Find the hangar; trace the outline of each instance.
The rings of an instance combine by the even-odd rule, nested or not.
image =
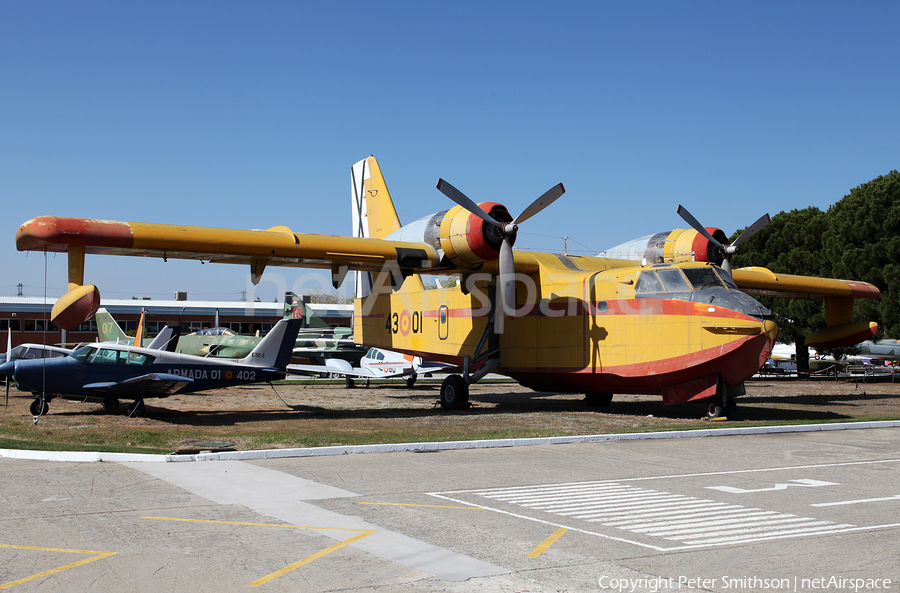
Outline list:
[[[176,300],[133,299],[101,299],[101,305],[111,313],[125,331],[136,330],[141,311],[146,311],[148,335],[154,335],[166,324],[182,326],[185,333],[216,326],[227,327],[238,333],[248,335],[265,335],[283,315],[283,302],[237,301],[188,301],[185,293],[176,293]],[[57,299],[37,297],[0,297],[0,330],[5,334],[10,327],[13,347],[23,343],[35,343],[53,345],[97,341],[97,323],[92,319],[82,323],[76,330],[64,331],[50,322],[50,312]],[[310,308],[332,326],[352,326],[353,304],[325,304],[309,303]]]

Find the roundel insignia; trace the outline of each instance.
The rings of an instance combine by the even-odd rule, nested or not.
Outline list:
[[[229,380],[233,379],[234,375],[233,371],[229,370],[226,370],[224,374],[225,378],[225,379]]]

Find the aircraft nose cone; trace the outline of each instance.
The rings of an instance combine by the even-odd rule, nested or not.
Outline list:
[[[15,361],[8,361],[0,365],[0,374],[1,374],[7,377],[13,377],[15,370]]]

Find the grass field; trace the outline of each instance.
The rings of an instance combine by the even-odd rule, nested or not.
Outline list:
[[[87,451],[165,453],[195,448],[197,443],[228,442],[240,450],[298,447],[558,436],[709,428],[703,403],[663,406],[658,396],[616,395],[609,408],[588,408],[579,394],[535,393],[511,382],[483,382],[472,386],[469,410],[445,411],[437,405],[440,383],[419,381],[412,390],[397,380],[347,390],[343,384],[317,381],[291,381],[273,384],[259,384],[200,394],[148,400],[144,418],[127,418],[123,404],[118,414],[105,414],[99,405],[55,399],[50,403],[50,411],[35,424],[28,408],[33,396],[12,389],[8,406],[0,406],[0,448]],[[747,384],[748,394],[738,400],[741,419],[715,423],[716,427],[900,419],[900,384],[821,381],[754,381]]]

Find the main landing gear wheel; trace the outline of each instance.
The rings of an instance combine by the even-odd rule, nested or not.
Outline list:
[[[355,385],[354,379],[349,376],[346,376],[345,379],[346,384],[346,388],[353,388]]]
[[[441,387],[440,398],[440,403],[443,408],[448,410],[457,408],[468,402],[469,392],[468,385],[460,375],[448,375],[444,380]]]
[[[597,407],[604,407],[609,406],[613,398],[613,393],[586,393],[584,402],[586,406]]]
[[[114,398],[110,398],[103,401],[102,405],[105,412],[110,413],[115,413],[118,409],[120,403],[118,399]]]
[[[725,419],[736,420],[738,419],[738,409],[735,402],[730,400],[724,404],[720,402],[711,402],[708,406],[707,416],[711,420],[719,418]]]
[[[406,381],[406,385],[409,389],[413,388],[416,382],[417,376],[416,374],[413,374],[408,377]]]
[[[709,419],[711,420],[719,418],[725,415],[725,408],[721,404],[717,403],[710,403],[708,406],[708,410],[707,414]]]
[[[49,405],[47,401],[36,398],[30,405],[30,409],[32,416],[37,416],[46,415],[49,410]]]

